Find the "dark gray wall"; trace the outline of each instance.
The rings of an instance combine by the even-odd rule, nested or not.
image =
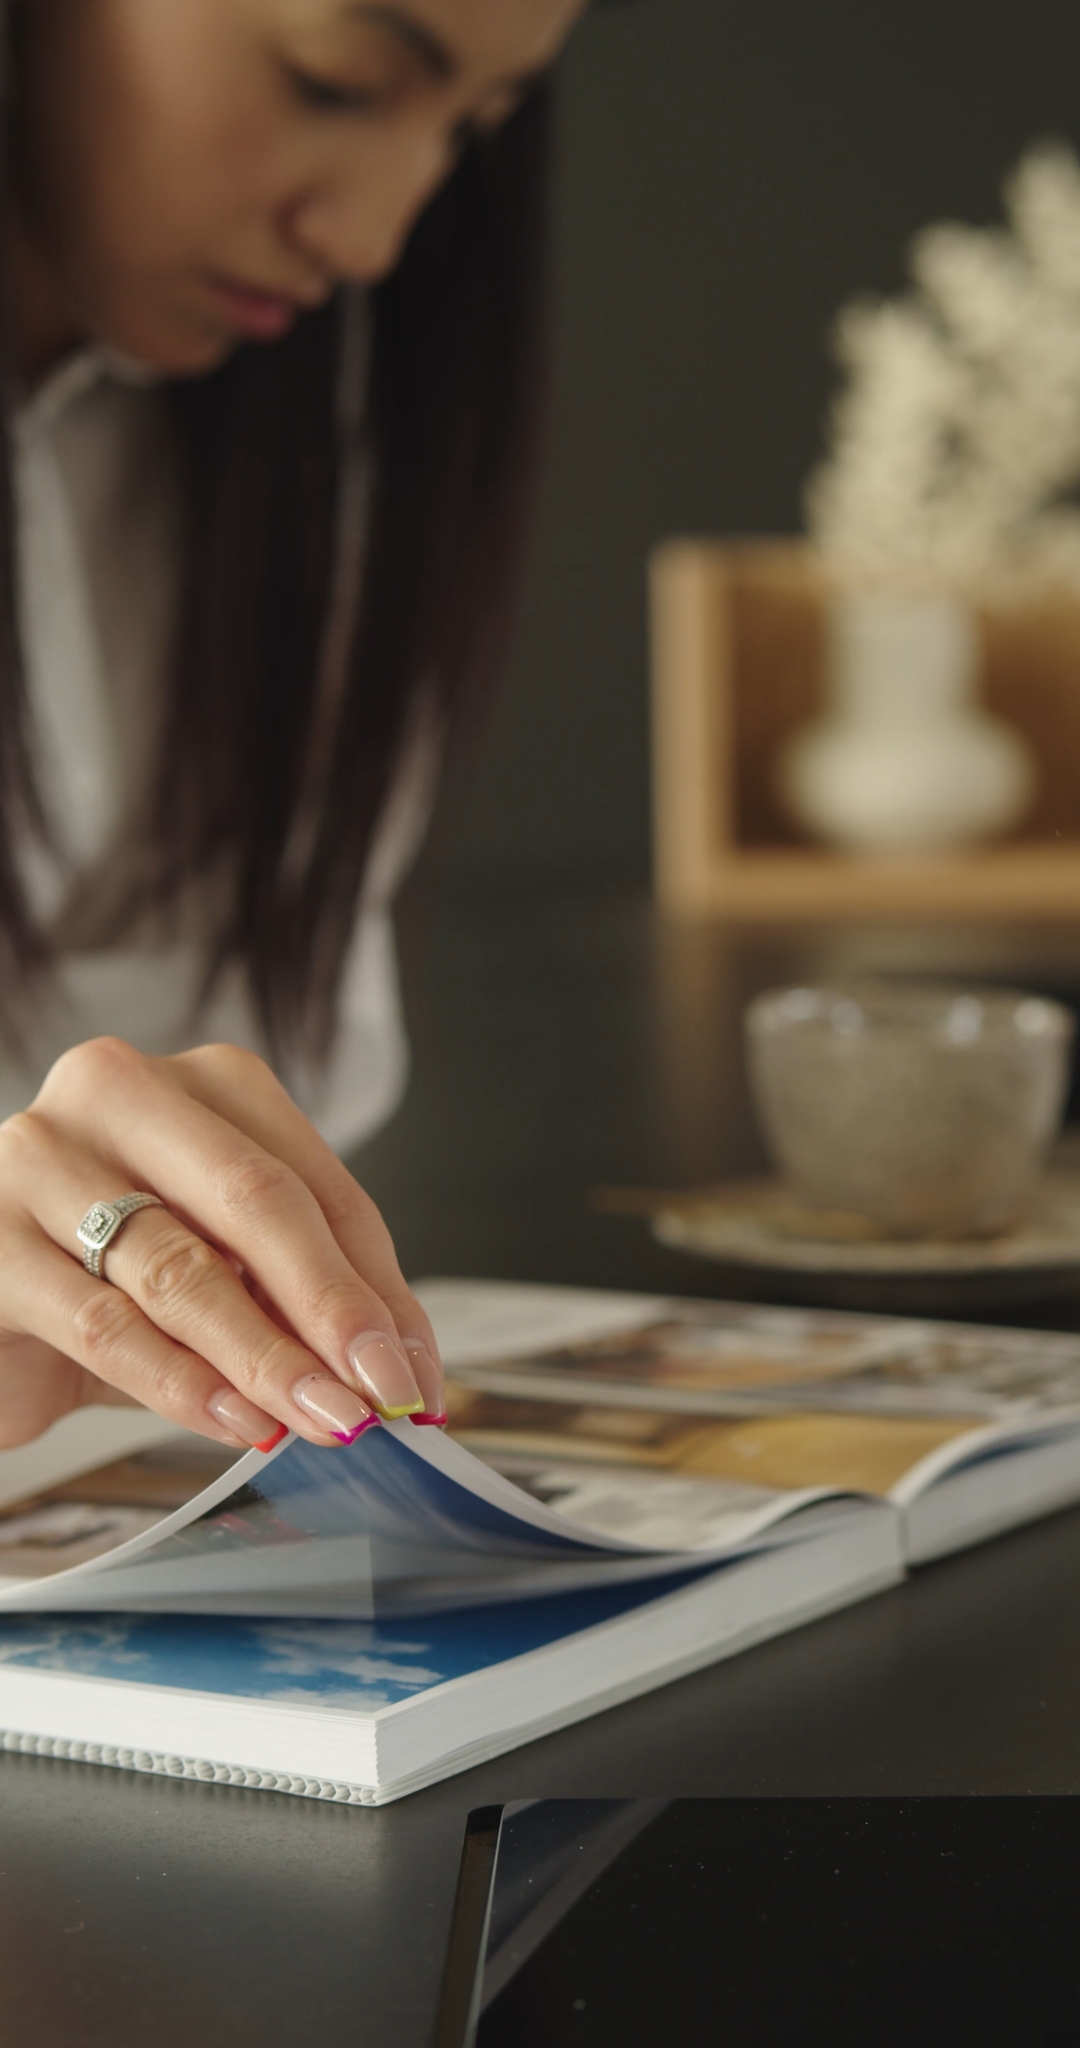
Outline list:
[[[931,217],[994,218],[1001,176],[1030,137],[1052,133],[1080,141],[1080,0],[905,0],[641,0],[586,20],[565,66],[559,204],[560,372],[552,458],[521,646],[481,773],[454,827],[454,869],[472,881],[638,880],[647,872],[646,680],[643,566],[650,543],[672,530],[791,531],[799,521],[800,484],[816,453],[831,381],[826,339],[835,308],[855,290],[898,288],[909,234]]]

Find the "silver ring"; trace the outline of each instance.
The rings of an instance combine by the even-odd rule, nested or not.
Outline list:
[[[104,1278],[103,1263],[105,1253],[132,1214],[149,1206],[164,1206],[159,1198],[149,1193],[134,1192],[112,1201],[96,1201],[83,1218],[76,1235],[83,1248],[83,1263],[88,1273],[94,1278]]]

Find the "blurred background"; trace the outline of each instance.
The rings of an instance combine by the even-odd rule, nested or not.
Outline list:
[[[465,884],[645,883],[649,864],[645,557],[669,533],[790,534],[801,526],[801,485],[822,452],[826,406],[837,382],[828,337],[839,306],[854,294],[903,289],[908,240],[925,222],[950,217],[980,224],[1000,218],[1000,182],[1031,139],[1052,135],[1080,145],[1080,15],[1072,0],[1030,0],[1021,10],[962,0],[906,0],[903,8],[835,0],[803,7],[786,0],[633,0],[585,20],[563,69],[558,213],[558,362],[553,444],[529,599],[516,661],[479,777],[452,832],[451,871]]]
[[[1080,145],[1080,16],[1074,0],[1032,0],[1021,10],[956,0],[794,6],[791,0],[633,0],[589,14],[562,69],[556,237],[557,353],[553,436],[527,601],[511,675],[470,780],[458,791],[400,917],[415,1071],[405,1108],[352,1165],[386,1211],[406,1272],[466,1272],[703,1292],[752,1292],[753,1275],[722,1283],[718,1268],[657,1246],[643,1223],[597,1209],[598,1183],[675,1187],[760,1172],[766,1161],[740,1055],[743,1005],[769,983],[882,970],[1017,982],[1074,998],[1080,989],[1080,918],[889,919],[752,923],[665,915],[651,898],[646,560],[655,543],[673,534],[792,535],[801,529],[803,484],[824,449],[828,405],[839,381],[829,344],[838,309],[854,295],[904,290],[910,237],[928,221],[1000,222],[1002,179],[1035,138]]]

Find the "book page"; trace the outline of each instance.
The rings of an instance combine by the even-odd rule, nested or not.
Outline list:
[[[909,1328],[900,1323],[893,1343],[883,1355],[860,1364],[814,1394],[814,1406],[896,1415],[954,1415],[985,1423],[1016,1424],[1039,1420],[1064,1421],[1071,1413],[1080,1418],[1080,1338],[1060,1334],[942,1324]],[[804,1397],[799,1384],[772,1388],[767,1399],[785,1403]]]
[[[654,1320],[667,1306],[662,1297],[512,1282],[427,1279],[416,1284],[414,1290],[436,1327],[443,1362],[451,1371],[462,1363],[498,1359],[631,1329]]]
[[[660,1315],[598,1330],[602,1298],[587,1297],[590,1309],[580,1336],[564,1334],[559,1344],[527,1351],[509,1322],[508,1289],[502,1288],[502,1321],[513,1341],[505,1356],[460,1361],[455,1368],[461,1441],[520,1480],[596,1527],[630,1528],[637,1492],[628,1484],[598,1503],[563,1482],[567,1461],[591,1460],[700,1481],[794,1493],[814,1486],[858,1490],[906,1503],[975,1459],[1080,1430],[1080,1338],[1069,1335],[716,1303],[668,1301]],[[561,1316],[568,1315],[567,1290],[559,1290]],[[461,1283],[469,1312],[474,1283]],[[673,1515],[675,1496],[670,1486],[663,1499]],[[640,1521],[654,1535],[661,1521]]]
[[[527,1397],[567,1398],[576,1393],[619,1407],[638,1394],[653,1408],[686,1413],[736,1415],[757,1412],[763,1395],[800,1388],[825,1389],[890,1357],[897,1350],[899,1325],[889,1320],[750,1308],[742,1305],[668,1302],[659,1313],[612,1330],[585,1329],[555,1345],[517,1343],[505,1353],[458,1357],[449,1369],[458,1381]]]
[[[570,1290],[556,1290],[564,1333],[560,1342],[524,1344],[524,1326],[512,1326],[505,1285],[500,1319],[509,1344],[500,1357],[490,1345],[473,1356],[457,1356],[452,1369],[459,1383],[530,1400],[586,1399],[593,1406],[625,1407],[635,1400],[655,1411],[736,1418],[778,1409],[956,1420],[970,1427],[1080,1415],[1080,1336],[736,1304],[669,1301],[655,1314],[597,1329],[605,1298],[583,1293],[586,1307],[578,1333],[567,1330]],[[472,1316],[482,1326],[472,1298],[482,1291],[475,1283],[460,1283],[466,1302],[454,1322],[459,1335]],[[522,1290],[520,1306],[524,1319],[531,1313],[528,1296],[540,1290]],[[443,1300],[453,1283],[442,1282]]]
[[[748,1439],[748,1427],[630,1407],[585,1407],[564,1401],[524,1401],[448,1381],[447,1392],[453,1441],[575,1524],[603,1536],[673,1550],[715,1550],[750,1540],[778,1521],[839,1490],[866,1491],[865,1482],[805,1477],[810,1460],[770,1453],[763,1441]]]
[[[38,1579],[104,1557],[124,1543],[151,1530],[224,1475],[237,1460],[237,1454],[206,1439],[179,1432],[168,1443],[132,1453],[0,1509],[0,1580]]]

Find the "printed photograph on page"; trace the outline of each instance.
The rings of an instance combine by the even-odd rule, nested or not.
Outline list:
[[[497,1376],[500,1383],[549,1381],[555,1388],[568,1378],[587,1377],[611,1389],[626,1387],[661,1396],[742,1394],[764,1386],[831,1380],[867,1366],[895,1341],[883,1320],[720,1305],[689,1306],[637,1329],[505,1359],[454,1367],[458,1378],[478,1381]]]
[[[448,1391],[451,1434],[462,1446],[546,1504],[606,1534],[669,1548],[726,1541],[740,1522],[782,1496],[818,1487],[884,1495],[931,1450],[966,1433],[971,1424],[958,1418],[787,1412],[727,1421],[637,1408],[505,1396],[451,1382]],[[679,1536],[658,1534],[661,1523]]]
[[[0,1581],[38,1579],[103,1557],[132,1538],[146,1533],[225,1474],[236,1460],[237,1452],[193,1435],[127,1456],[0,1509]]]
[[[970,1425],[1080,1407],[1080,1337],[926,1323],[710,1306],[667,1317],[633,1331],[519,1358],[456,1369],[461,1380],[480,1386],[496,1383],[503,1392],[560,1400],[583,1395],[585,1382],[593,1383],[597,1402],[637,1402],[668,1411],[744,1414],[775,1407],[968,1418]]]
[[[1059,1335],[1002,1330],[981,1331],[938,1324],[902,1335],[889,1352],[813,1387],[798,1379],[761,1389],[762,1406],[801,1405],[871,1413],[953,1415],[979,1423],[1019,1421],[1042,1413],[1061,1414],[1074,1408],[1080,1415],[1080,1339]]]

